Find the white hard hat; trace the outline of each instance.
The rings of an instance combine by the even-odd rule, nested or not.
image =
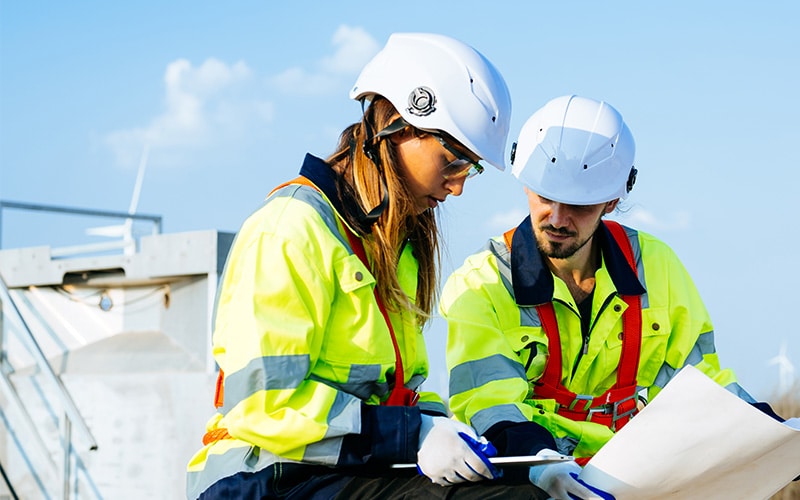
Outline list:
[[[573,95],[554,98],[532,115],[523,126],[512,151],[512,174],[538,195],[560,203],[579,205],[590,205],[625,197],[634,185],[637,170],[633,167],[635,151],[634,140],[620,113],[606,102]]]
[[[505,148],[510,124],[511,100],[507,85],[499,72],[484,56],[471,47],[457,40],[443,35],[415,33],[396,33],[391,35],[386,45],[364,68],[350,92],[350,97],[359,100],[377,93],[391,102],[407,123],[419,129],[446,132],[475,154],[501,170],[505,169]]]

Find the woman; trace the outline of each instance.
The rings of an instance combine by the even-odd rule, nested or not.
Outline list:
[[[395,34],[361,73],[350,95],[362,103],[363,119],[343,131],[336,151],[326,161],[307,154],[298,178],[275,189],[261,208],[244,222],[230,253],[217,299],[213,352],[220,369],[217,397],[218,412],[209,423],[204,446],[187,467],[189,498],[324,498],[385,497],[387,491],[448,490],[438,485],[492,478],[493,470],[457,433],[477,438],[471,428],[444,417],[446,408],[438,395],[416,391],[429,372],[422,330],[436,302],[438,243],[436,219],[432,209],[451,195],[460,196],[466,179],[484,170],[477,162],[484,159],[502,170],[511,103],[505,83],[495,68],[471,47],[443,35]],[[395,463],[417,463],[423,477],[388,467]]]

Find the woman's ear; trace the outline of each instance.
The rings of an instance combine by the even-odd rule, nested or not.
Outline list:
[[[412,138],[421,136],[417,132],[417,130],[410,126],[407,126],[402,129],[390,135],[389,134],[389,138],[394,144],[398,144]]]

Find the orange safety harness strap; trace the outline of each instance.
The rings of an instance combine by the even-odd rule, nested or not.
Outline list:
[[[535,307],[548,340],[548,358],[543,376],[536,384],[535,398],[554,399],[558,404],[558,414],[577,421],[590,421],[602,424],[616,431],[626,424],[637,410],[636,383],[641,345],[641,297],[637,295],[623,295],[622,298],[628,306],[623,315],[622,351],[617,371],[617,380],[609,390],[597,397],[576,394],[565,388],[561,382],[562,358],[560,339],[557,321],[552,301]],[[630,242],[622,226],[613,221],[603,221],[623,252],[629,265],[636,272],[636,263]],[[504,239],[510,251],[514,228],[504,234]]]

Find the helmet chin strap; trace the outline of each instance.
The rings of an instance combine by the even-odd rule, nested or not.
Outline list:
[[[353,196],[348,196],[343,201],[350,212],[354,217],[358,232],[362,235],[371,233],[373,225],[386,209],[389,203],[388,189],[386,184],[377,146],[377,141],[408,126],[405,120],[399,118],[373,136],[373,132],[370,122],[365,117],[364,122],[366,136],[361,149],[374,165],[379,175],[383,195],[379,204],[366,213],[356,201]],[[351,158],[354,154],[356,145],[352,138],[350,142]],[[364,116],[366,98],[360,99],[362,110],[362,116]]]

